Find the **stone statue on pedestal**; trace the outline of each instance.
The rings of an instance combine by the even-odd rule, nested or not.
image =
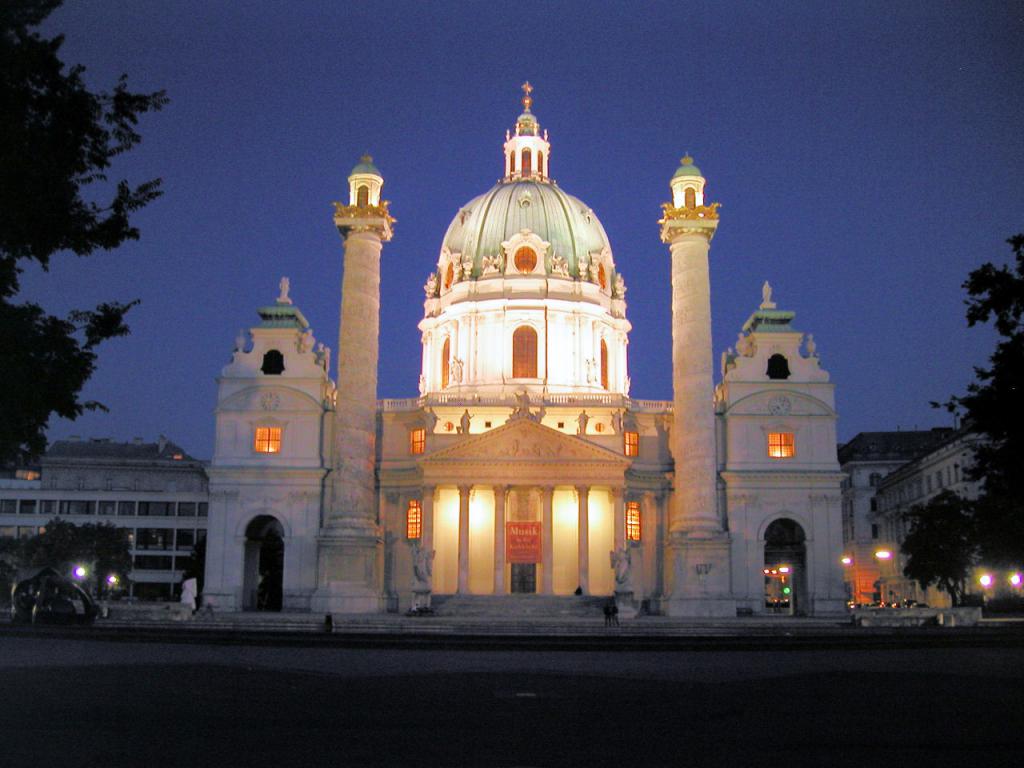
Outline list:
[[[460,418],[460,423],[458,429],[458,433],[464,435],[470,434],[471,416],[467,408]]]
[[[631,554],[627,545],[621,548],[610,552],[610,563],[614,571],[615,579],[615,588],[617,593],[631,591],[629,588],[631,573]]]
[[[413,559],[413,578],[412,587],[413,597],[412,612],[418,613],[429,612],[432,592],[432,568],[435,552],[422,547],[418,540],[413,545],[412,553]]]
[[[583,410],[577,419],[578,428],[577,433],[579,435],[586,435],[587,426],[589,422],[590,417],[587,415],[585,410]]]

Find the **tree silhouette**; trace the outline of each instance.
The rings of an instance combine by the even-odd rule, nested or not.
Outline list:
[[[87,410],[104,408],[100,403],[80,400],[81,389],[96,368],[96,347],[104,340],[128,333],[123,316],[136,302],[106,302],[93,309],[72,311],[65,319],[49,315],[37,303],[15,303],[25,262],[35,262],[46,271],[54,254],[67,251],[82,257],[139,237],[139,230],[130,223],[130,215],[161,195],[159,178],[133,186],[124,180],[109,184],[107,174],[113,159],[140,142],[136,127],[141,114],[162,108],[167,101],[163,91],[148,94],[130,93],[123,74],[111,92],[90,93],[82,80],[82,66],[65,67],[58,55],[64,36],[44,40],[35,30],[60,4],[60,0],[21,0],[0,5],[0,286],[0,367],[6,375],[0,391],[0,461],[32,458],[47,447],[44,432],[52,413],[72,420]]]

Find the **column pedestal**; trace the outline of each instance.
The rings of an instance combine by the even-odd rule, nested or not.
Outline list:
[[[665,604],[665,614],[675,617],[736,617],[736,601],[731,595],[730,558],[730,541],[727,533],[698,538],[676,533],[671,536],[669,545],[673,564],[673,580],[672,591]]]
[[[383,582],[383,540],[380,530],[375,525],[337,525],[325,529],[318,538],[318,587],[310,599],[310,610],[315,613],[376,613],[385,610],[386,603],[379,587]]]

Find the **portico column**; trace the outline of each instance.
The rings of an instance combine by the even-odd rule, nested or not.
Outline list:
[[[653,525],[647,525],[647,532],[642,532],[645,551],[653,552],[653,594],[659,597],[664,594],[664,563],[665,529],[663,495],[648,491],[643,494],[642,501],[642,522],[653,521]]]
[[[625,546],[625,529],[624,506],[624,490],[621,486],[612,488],[613,504],[614,528],[614,546],[617,551]]]
[[[554,487],[545,485],[542,489],[542,586],[541,590],[542,594],[553,594],[553,499]]]
[[[433,546],[434,499],[435,491],[435,486],[431,485],[423,485],[421,489],[422,533],[422,547],[429,552]]]
[[[507,486],[497,485],[493,487],[494,499],[494,585],[493,590],[494,594],[504,594],[506,590],[505,583],[505,534],[506,500]]]
[[[582,485],[576,487],[578,498],[578,584],[584,594],[589,594],[589,535],[588,531],[589,491],[589,486]]]
[[[458,575],[458,594],[468,594],[469,590],[469,506],[471,486],[467,485],[458,485],[459,495]]]

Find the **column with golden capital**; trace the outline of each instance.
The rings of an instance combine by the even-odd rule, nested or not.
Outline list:
[[[710,243],[719,224],[718,203],[705,204],[704,191],[706,181],[690,156],[685,156],[670,183],[673,201],[663,205],[664,217],[659,221],[661,238],[671,249],[673,379],[673,420],[670,445],[675,464],[675,484],[669,520],[674,580],[669,612],[678,615],[734,615],[734,605],[729,598],[729,543],[717,505],[716,431],[713,404],[713,376],[709,262]]]
[[[334,422],[327,505],[320,537],[319,582],[313,609],[335,612],[364,612],[381,610],[381,569],[382,539],[377,515],[374,471],[380,296],[380,259],[383,243],[391,240],[393,220],[381,195],[383,179],[369,156],[364,156],[349,176],[349,204],[335,203],[334,222],[343,239],[344,257],[337,369],[338,388]]]

